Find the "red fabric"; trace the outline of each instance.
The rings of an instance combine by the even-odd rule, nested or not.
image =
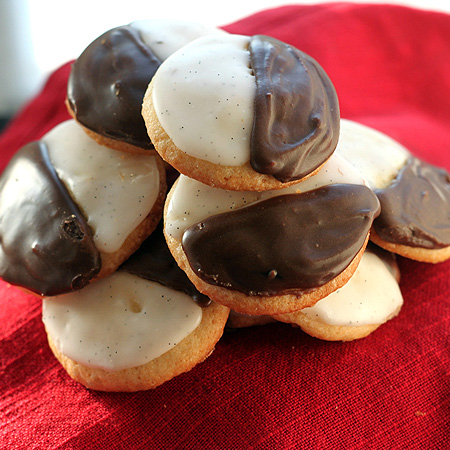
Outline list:
[[[206,362],[152,391],[132,394],[114,394],[91,392],[70,380],[48,349],[40,317],[41,302],[0,281],[0,441],[6,449],[283,449],[296,448],[309,449],[448,448],[450,409],[450,261],[435,266],[399,259],[405,304],[399,316],[363,340],[347,343],[322,342],[282,323],[226,333]],[[267,34],[293,44],[316,58],[330,75],[339,94],[343,117],[355,119],[386,132],[428,161],[450,169],[450,15],[398,7],[343,4],[289,6],[262,12],[225,27],[230,32],[246,34]],[[67,116],[62,102],[69,68],[67,64],[52,75],[41,94],[22,111],[0,138],[0,147],[2,167],[17,148],[32,139],[39,137]]]

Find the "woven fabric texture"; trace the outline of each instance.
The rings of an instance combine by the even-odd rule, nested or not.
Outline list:
[[[92,392],[71,380],[49,351],[41,318],[41,300],[0,281],[0,447],[7,449],[272,449],[403,449],[448,448],[450,413],[450,262],[430,265],[398,258],[402,273],[401,286],[405,303],[400,315],[363,340],[346,343],[330,343],[311,338],[298,329],[279,323],[225,333],[210,358],[190,371],[151,391],[129,394]],[[223,27],[229,32],[244,34],[266,34],[290,43],[314,57],[330,75],[339,96],[342,116],[375,127],[396,139],[428,162],[450,169],[450,15],[385,5],[359,5],[339,3],[309,6],[293,5],[264,11]],[[40,93],[14,119],[0,137],[0,170],[15,151],[27,142],[40,137],[58,123],[68,118],[64,103],[65,92],[70,62],[52,74]]]

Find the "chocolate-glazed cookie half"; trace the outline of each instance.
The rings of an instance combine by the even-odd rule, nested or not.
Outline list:
[[[41,295],[54,295],[82,288],[101,270],[100,254],[94,243],[91,231],[78,207],[73,201],[49,160],[47,148],[43,142],[31,142],[16,154],[0,178],[0,276],[6,281]]]
[[[143,41],[138,31],[130,26],[121,26],[108,31],[92,42],[74,63],[68,80],[67,99],[69,110],[75,119],[82,125],[96,134],[115,140],[124,142],[146,150],[154,148],[147,134],[141,114],[141,105],[143,96],[148,84],[161,62],[151,50]]]
[[[328,164],[324,174],[300,184],[304,191],[296,186],[264,193],[227,191],[209,187],[182,175],[175,183],[167,197],[164,214],[165,234],[168,246],[176,261],[199,291],[236,312],[254,315],[271,315],[295,311],[313,304],[346,283],[356,269],[368,240],[369,231],[374,218],[379,212],[379,202],[374,193],[362,184],[325,184],[331,180],[353,180],[357,183],[360,175],[353,177],[353,169],[338,159],[333,164]]]
[[[379,210],[377,199],[368,187],[353,185],[331,185],[303,193],[280,195],[231,212],[212,216],[189,228],[183,233],[182,245],[194,273],[208,283],[244,293],[250,296],[271,296],[291,293],[301,295],[325,284],[344,270],[363,246],[375,216]]]
[[[280,41],[266,36],[257,35],[252,37],[249,48],[251,65],[255,75],[256,86],[254,119],[250,146],[252,167],[256,172],[271,174],[280,181],[286,182],[302,178],[317,169],[330,157],[337,145],[339,134],[340,116],[338,99],[334,86],[322,67],[310,56],[291,46]]]
[[[374,190],[381,203],[381,214],[374,222],[372,240],[379,245],[406,257],[426,262],[440,262],[450,258],[450,177],[447,171],[426,163],[415,157],[411,156],[391,185],[384,189]]]

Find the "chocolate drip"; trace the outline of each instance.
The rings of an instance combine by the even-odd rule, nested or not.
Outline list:
[[[186,230],[183,235],[182,245],[194,273],[208,283],[239,291],[249,295],[275,295],[291,293],[299,294],[325,284],[344,270],[362,247],[375,217],[379,211],[379,202],[371,190],[364,186],[337,184],[320,188],[300,194],[287,194],[271,198],[238,210],[210,217]]]
[[[316,169],[331,156],[336,147],[339,134],[340,117],[338,99],[333,85],[325,72],[318,63],[306,54],[291,46],[272,38],[258,35],[252,37],[249,48],[252,68],[256,79],[256,92],[254,121],[251,139],[251,166],[259,173],[271,174],[280,181],[286,182],[302,178]]]
[[[157,228],[143,243],[140,247],[119,269],[148,280],[157,282],[168,287],[185,293],[194,299],[200,306],[205,307],[211,303],[210,299],[206,296],[200,293],[190,281],[184,272],[178,266],[168,248],[163,233],[162,221]]]
[[[0,178],[0,276],[6,281],[43,295],[56,295],[83,288],[100,271],[101,261],[99,253],[95,246],[91,231],[78,207],[73,201],[49,160],[48,151],[43,142],[32,142],[21,149],[14,157]]]
[[[374,223],[374,229],[383,240],[393,243],[422,248],[437,249],[446,247],[450,245],[450,174],[444,170],[425,163],[414,157],[410,157],[406,164],[401,170],[396,178],[388,188],[374,191],[381,202],[381,213]]]
[[[89,129],[106,137],[122,141],[146,149],[154,148],[148,136],[141,113],[142,101],[149,83],[161,62],[143,42],[137,30],[129,26],[121,26],[113,29],[105,33],[91,43],[74,63],[69,78],[67,96],[69,104],[79,122]]]

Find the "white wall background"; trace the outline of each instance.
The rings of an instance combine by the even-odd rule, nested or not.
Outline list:
[[[212,0],[161,0],[157,1],[143,0],[78,0],[74,1],[58,0],[0,0],[0,117],[14,113],[38,90],[49,73],[68,60],[76,58],[87,45],[100,34],[113,27],[125,24],[137,19],[168,18],[198,21],[218,26],[227,24],[263,9],[290,3],[313,4],[322,2],[318,0],[227,0],[219,2]],[[450,13],[450,0],[352,0],[353,3],[389,3],[434,10]],[[327,0],[331,2],[340,0]]]

